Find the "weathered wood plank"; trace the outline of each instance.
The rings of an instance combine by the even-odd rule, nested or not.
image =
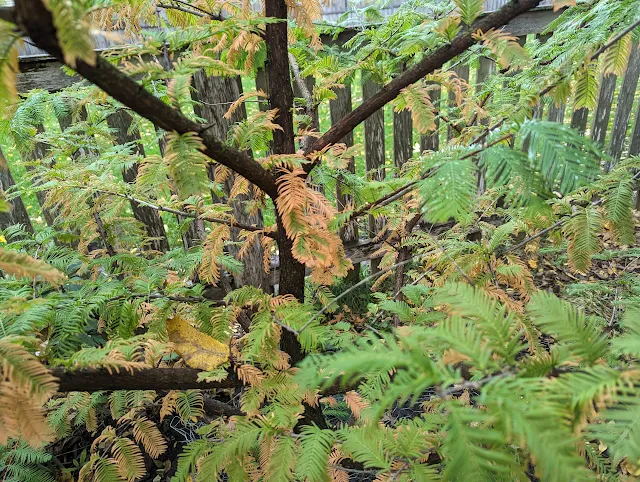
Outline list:
[[[468,83],[470,76],[470,70],[469,65],[465,64],[458,64],[452,69],[458,77]],[[458,108],[455,103],[455,97],[453,92],[449,92],[448,96],[449,104],[448,116],[450,120],[455,119],[454,113],[457,112]],[[447,139],[451,139],[457,135],[450,125],[447,128]]]
[[[600,88],[597,106],[592,123],[591,138],[600,145],[604,145],[608,127],[617,80],[617,76],[612,73],[601,78]]]
[[[585,134],[588,121],[589,113],[589,109],[583,107],[573,111],[571,121],[570,127],[579,131],[581,135]]]
[[[412,157],[413,153],[413,125],[411,113],[406,109],[399,112],[393,111],[393,135],[394,157],[394,163],[397,168],[401,168],[406,161]]]
[[[384,109],[380,109],[364,121],[365,137],[365,165],[367,173],[369,179],[380,181],[384,179],[385,173],[385,144]],[[380,217],[375,217],[370,215],[368,218],[368,224],[369,236],[373,238],[384,228],[385,222],[384,218]],[[363,101],[373,96],[379,91],[381,86],[369,78],[362,83],[363,97]],[[371,259],[371,273],[377,272],[380,258]]]
[[[640,45],[637,41],[632,47],[627,64],[627,69],[623,79],[621,88],[616,103],[616,111],[612,128],[609,152],[613,159],[616,160],[620,158],[623,150],[632,108],[640,74]]]
[[[237,108],[228,120],[224,116],[231,103],[236,101],[242,95],[242,86],[240,77],[215,77],[207,76],[201,71],[194,74],[192,97],[201,104],[194,104],[194,110],[197,115],[205,119],[211,124],[212,133],[218,138],[226,139],[229,131],[233,125],[246,119],[247,115],[244,103]],[[234,282],[236,287],[247,285],[259,287],[268,292],[269,286],[263,267],[263,249],[258,239],[246,253],[242,260],[245,266],[242,273],[234,275]],[[251,213],[247,212],[247,207],[256,202],[254,186],[249,184],[247,193],[238,195],[229,202],[236,220],[241,223],[259,227],[263,227],[264,223],[261,210]],[[240,236],[240,230],[236,228],[231,228],[232,241],[238,244],[231,244],[228,248],[231,255],[239,259],[239,252],[243,242]],[[238,177],[230,173],[224,184],[224,190],[227,200]]]
[[[346,115],[352,111],[352,98],[351,85],[346,83],[345,88],[335,89],[337,98],[330,100],[330,112],[331,124],[334,125],[341,121]],[[346,207],[353,204],[353,196],[344,192],[342,185],[344,177],[339,175],[337,179],[336,188],[336,198],[338,210],[342,210]],[[343,226],[340,230],[340,236],[344,243],[355,242],[358,238],[358,224],[354,221]],[[347,279],[351,281],[359,279],[360,273],[360,263],[354,263],[354,269],[348,274]],[[354,146],[354,135],[352,131],[339,141],[349,147]],[[347,169],[350,173],[355,173],[355,164],[354,159],[350,159]]]
[[[440,121],[439,116],[436,116],[435,123],[436,129],[428,134],[420,136],[420,148],[421,152],[428,151],[435,151],[439,150],[440,141],[439,136]],[[430,98],[436,112],[440,112],[442,103],[441,94],[441,88],[439,85],[429,92]]]
[[[169,245],[162,218],[157,211],[147,206],[144,206],[132,201],[131,208],[134,216],[143,226],[147,234],[152,240],[149,247],[154,250],[164,252],[169,251]],[[110,128],[114,130],[115,141],[119,144],[133,143],[133,152],[145,158],[144,146],[142,144],[140,135],[138,131],[130,132],[129,133],[133,119],[132,117],[126,110],[122,109],[107,117],[107,123]],[[137,162],[132,165],[122,170],[122,174],[124,181],[130,184],[135,184],[139,166]]]
[[[10,226],[17,224],[23,224],[26,231],[33,232],[33,228],[26,208],[20,196],[18,196],[10,200],[13,208],[7,212],[0,212],[0,229],[5,229]],[[0,190],[5,192],[15,187],[15,181],[5,158],[0,149]]]

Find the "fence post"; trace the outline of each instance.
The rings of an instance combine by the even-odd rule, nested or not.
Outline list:
[[[394,109],[393,116],[393,135],[394,157],[394,162],[397,169],[401,168],[404,163],[413,156],[413,124],[410,110],[405,109],[397,113]]]
[[[384,109],[381,108],[364,121],[365,139],[365,165],[367,173],[369,179],[380,181],[384,179],[385,173],[385,138],[384,115]],[[385,224],[384,218],[369,215],[368,222],[369,238],[374,238],[383,228]],[[379,91],[381,86],[370,79],[362,81],[363,101],[373,96]],[[379,263],[381,258],[371,259],[371,270],[372,274],[379,271]]]
[[[18,196],[10,201],[12,205],[12,209],[7,212],[0,212],[0,229],[5,229],[10,226],[17,224],[24,225],[26,231],[33,232],[33,228],[27,210],[20,196]],[[5,158],[0,149],[0,190],[6,191],[14,186],[15,182]]]
[[[148,236],[154,238],[151,242],[150,247],[157,251],[165,252],[169,250],[169,245],[161,216],[157,211],[147,206],[141,205],[135,202],[131,201],[131,207],[135,218],[142,223]],[[116,143],[121,144],[134,143],[134,152],[143,157],[145,156],[144,148],[138,131],[129,133],[133,118],[126,110],[122,109],[106,117],[107,123],[114,131]],[[136,163],[127,168],[123,169],[122,174],[124,181],[130,184],[135,184],[136,179],[138,172],[139,165]]]
[[[334,90],[338,98],[330,100],[330,110],[331,124],[334,125],[344,118],[348,114],[352,111],[352,105],[351,84],[346,84],[344,88]],[[342,210],[353,204],[353,196],[344,192],[342,185],[344,177],[339,175],[337,179],[336,188],[336,197],[338,210]],[[341,238],[344,243],[354,242],[358,240],[358,228],[356,220],[346,224],[341,228],[340,233]],[[353,270],[347,275],[347,280],[351,282],[357,281],[360,276],[360,264],[356,263]],[[352,131],[339,141],[350,147],[354,145],[354,138],[353,131]],[[348,172],[355,173],[355,166],[354,159],[350,159],[347,168]]]
[[[465,64],[458,64],[452,69],[460,79],[468,83],[470,75],[470,70],[469,65]],[[453,122],[454,118],[450,113],[456,108],[455,103],[455,95],[450,91],[448,95],[449,103],[449,114],[448,116],[450,121]],[[447,125],[447,139],[449,140],[456,136],[456,135],[451,125]]]
[[[604,145],[610,117],[617,80],[617,76],[614,74],[603,75],[601,82],[597,105],[593,121],[591,133],[591,138],[600,145]]]
[[[640,46],[637,41],[633,43],[628,61],[627,68],[617,100],[616,111],[611,136],[609,152],[614,161],[619,159],[622,153],[630,118],[631,111],[633,106],[636,90],[640,76]]]
[[[247,115],[244,103],[235,110],[230,119],[223,118],[232,103],[242,95],[242,86],[240,77],[218,77],[206,76],[202,70],[193,75],[193,99],[202,102],[194,104],[194,110],[197,115],[207,120],[211,125],[211,131],[218,139],[226,139],[229,130],[233,125],[246,119]],[[250,285],[262,288],[266,292],[270,291],[268,280],[263,268],[263,249],[260,242],[255,242],[243,260],[244,268],[242,273],[233,277],[236,288],[246,285]],[[264,225],[262,214],[260,210],[254,213],[248,213],[245,208],[250,203],[256,200],[254,186],[249,184],[248,193],[239,195],[229,202],[236,220],[244,224],[260,227]],[[240,230],[236,228],[231,228],[231,239],[235,243],[228,246],[229,252],[237,259],[241,241]],[[227,198],[230,194],[237,177],[230,173],[224,184],[224,191]],[[225,202],[214,198],[214,202]]]

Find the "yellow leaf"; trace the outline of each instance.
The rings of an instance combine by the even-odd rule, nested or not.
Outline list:
[[[175,316],[167,320],[167,331],[169,336],[169,340],[174,344],[176,352],[183,357],[186,363],[190,367],[210,371],[225,363],[229,358],[229,348],[224,344],[205,334],[200,332],[179,316]]]
[[[6,238],[2,235],[0,235],[0,243],[6,244],[7,242]]]
[[[530,268],[535,269],[537,268],[538,264],[537,260],[533,259],[529,259],[531,260],[528,260],[528,264]]]

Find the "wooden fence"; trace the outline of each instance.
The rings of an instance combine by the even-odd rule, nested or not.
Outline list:
[[[596,110],[575,109],[571,100],[565,105],[556,105],[548,98],[542,99],[534,113],[535,117],[568,125],[589,136],[607,150],[614,159],[626,155],[640,155],[640,108],[637,97],[640,72],[640,48],[636,43],[631,52],[626,73],[620,78],[612,74],[602,78]],[[406,112],[393,113],[393,160],[386,158],[384,140],[385,136],[384,113],[380,110],[364,122],[364,166],[371,177],[381,179],[386,165],[400,166],[413,155],[416,136],[414,132],[410,115]],[[36,87],[58,90],[76,79],[61,73],[59,64],[47,56],[28,47],[20,61],[19,87],[22,91]],[[551,9],[540,9],[521,17],[506,29],[519,35],[522,43],[540,33],[556,15]],[[356,261],[363,261],[371,253],[373,244],[358,238],[368,237],[365,232],[374,233],[379,231],[381,221],[370,217],[365,230],[358,233],[358,226],[354,225],[343,230],[343,237]],[[471,88],[478,88],[496,67],[490,59],[482,58],[476,68],[460,64],[453,67],[458,76],[472,83]],[[355,85],[337,91],[338,98],[330,102],[331,123],[337,122],[352,109]],[[451,128],[441,118],[438,130],[432,134],[420,137],[420,149],[437,150],[442,142],[452,135]],[[24,207],[18,197],[13,213],[0,215],[0,228],[16,222],[25,223]],[[434,104],[446,115],[450,106],[449,93],[434,91],[432,97]],[[379,87],[368,80],[357,88],[364,100],[375,94]],[[326,17],[342,14],[345,0],[336,0],[326,11]],[[6,189],[13,184],[10,173],[0,168],[0,184]],[[507,0],[488,0],[487,9],[496,9]],[[344,204],[349,202],[348,196],[338,193],[338,201]],[[389,4],[391,9],[402,3],[397,1]],[[352,144],[353,138],[343,139]],[[122,127],[126,132],[127,124]]]

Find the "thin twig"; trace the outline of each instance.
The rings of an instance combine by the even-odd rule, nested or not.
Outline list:
[[[389,271],[407,264],[416,258],[432,255],[435,252],[431,251],[426,253],[419,253],[411,256],[408,259],[383,269],[363,279],[362,280],[343,292],[320,309],[316,314],[312,316],[310,320],[298,330],[298,334],[300,334],[316,319],[327,311],[332,305],[345,296],[374,279]]]
[[[614,299],[612,305],[613,306],[612,310],[612,314],[608,324],[609,327],[613,326],[614,323],[617,310],[617,302],[619,287],[617,286],[615,290]]]
[[[243,230],[254,232],[263,232],[263,235],[269,237],[275,237],[275,233],[264,232],[263,228],[248,225],[235,222],[237,221],[223,219],[205,215],[201,215],[159,205],[143,200],[134,197],[127,194],[97,189],[95,192],[102,194],[123,198],[140,205],[145,206],[158,211],[165,212],[181,216],[195,219],[199,219],[213,223],[219,224],[223,224]],[[86,187],[80,186],[72,186],[81,189],[86,189]]]
[[[552,225],[531,236],[530,236],[518,244],[510,247],[500,253],[500,257],[508,253],[521,248],[530,242],[544,235],[550,231],[560,226],[570,219],[578,215],[578,213],[576,213],[567,218],[563,218]]]
[[[618,34],[612,40],[605,44],[592,55],[589,59],[589,61],[595,60],[603,53],[610,48],[627,35],[627,34],[640,25],[640,20],[638,20],[629,27]],[[480,142],[486,138],[489,134],[489,133],[503,125],[509,117],[504,117],[493,124],[471,141],[471,144],[475,144]],[[538,94],[539,98],[544,96],[556,87],[560,82],[560,81],[573,74],[574,70],[564,75],[557,81],[542,89]]]
[[[171,9],[180,11],[199,17],[203,18],[208,16],[197,11],[190,10],[186,8],[177,5],[161,4],[157,4],[158,9],[159,8],[166,9]]]
[[[219,306],[226,305],[222,300],[211,300],[201,296],[190,296],[170,295],[162,293],[129,293],[110,298],[107,302],[117,301],[123,299],[129,299],[142,298],[150,300],[164,299],[184,303],[200,303],[209,302]]]
[[[640,19],[639,19],[626,29],[621,32],[595,52],[591,57],[591,60],[595,60],[603,53],[623,38],[629,33],[637,27],[640,26]]]
[[[426,233],[432,240],[438,249],[445,255],[458,271],[466,280],[470,285],[474,287],[476,286],[474,282],[467,274],[459,265],[454,258],[449,255],[449,254],[442,246],[439,242],[436,236],[429,233]]]

